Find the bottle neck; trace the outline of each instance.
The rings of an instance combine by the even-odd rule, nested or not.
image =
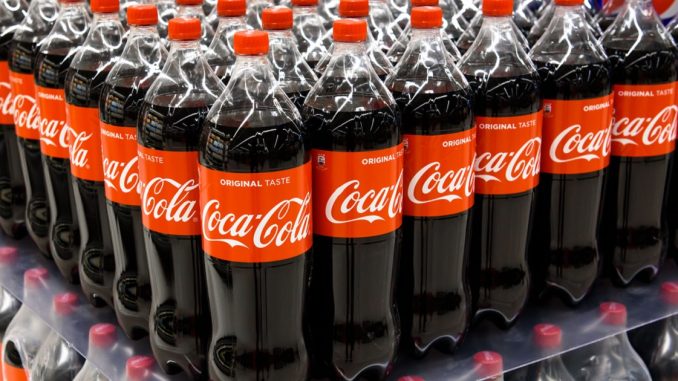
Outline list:
[[[138,37],[149,37],[158,36],[157,29],[157,25],[150,25],[136,26],[132,25],[134,26],[130,26],[130,29],[128,38],[130,39]]]
[[[246,25],[246,20],[245,16],[238,16],[234,17],[220,17],[219,20],[219,24],[218,29],[220,30],[224,28],[228,28],[233,26]]]
[[[502,30],[507,29],[511,30],[511,20],[512,20],[511,16],[491,16],[483,15],[482,20],[482,24],[481,28],[498,28]]]
[[[201,56],[200,40],[195,40],[181,41],[171,40],[171,45],[170,56],[177,58],[189,59],[194,58],[200,58],[197,56]]]
[[[266,55],[258,55],[254,56],[250,55],[237,55],[235,63],[232,72],[232,78],[229,83],[236,83],[238,79],[247,81],[249,76],[256,78],[262,82],[266,80],[270,83],[274,83],[275,79],[272,74],[268,60]]]
[[[333,55],[336,57],[343,55],[358,55],[365,56],[367,51],[367,44],[366,40],[361,42],[335,42]]]
[[[413,43],[418,42],[424,40],[440,40],[442,43],[442,36],[440,28],[421,29],[413,28],[411,30],[411,42]]]
[[[94,25],[115,22],[119,22],[119,15],[116,11],[115,13],[94,13],[94,17],[93,22]]]
[[[291,40],[291,43],[294,43],[294,36],[291,29],[286,29],[284,30],[267,30],[269,37],[270,40]]]
[[[626,0],[626,4],[627,4],[636,8],[645,9],[654,9],[652,0]]]

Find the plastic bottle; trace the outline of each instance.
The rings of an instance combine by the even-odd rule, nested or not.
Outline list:
[[[245,0],[219,0],[216,9],[220,19],[219,27],[211,44],[205,55],[208,62],[217,75],[222,81],[226,85],[231,77],[233,66],[235,62],[235,54],[233,48],[233,36],[237,31],[249,29],[245,17],[247,8]]]
[[[5,0],[0,3],[0,228],[7,235],[14,238],[22,238],[26,233],[25,217],[26,213],[26,198],[24,182],[21,169],[17,141],[17,132],[14,125],[14,99],[10,84],[8,63],[11,45],[14,34],[25,15],[28,5],[24,0],[18,0],[11,2]]]
[[[512,19],[523,35],[523,36],[527,37],[530,31],[537,19],[533,12],[528,7],[530,1],[522,0],[516,0],[514,3],[514,10]]]
[[[55,331],[51,331],[42,344],[34,359],[33,365],[30,371],[30,380],[55,381],[72,380],[80,370],[83,365],[84,360],[76,350]],[[73,320],[77,320],[78,295],[70,292],[54,295],[52,302],[53,323],[58,327],[68,324],[74,324]]]
[[[94,14],[94,19],[89,35],[74,57],[66,74],[65,83],[65,96],[67,111],[67,122],[71,130],[69,140],[70,162],[76,213],[80,230],[79,269],[79,276],[82,289],[89,301],[96,306],[108,305],[113,306],[112,297],[113,278],[115,273],[115,262],[108,218],[106,212],[103,166],[101,152],[101,137],[99,125],[99,99],[106,77],[122,51],[124,29],[118,17],[119,0],[92,0],[91,7]]]
[[[456,6],[454,0],[441,0],[438,5],[440,6],[443,11],[443,29],[454,43],[456,48],[456,42],[464,32],[468,26],[468,23]]]
[[[558,326],[551,324],[536,324],[533,329],[533,344],[538,348],[540,355],[546,357],[545,359],[533,364],[515,371],[507,372],[503,378],[507,381],[575,381],[575,379],[569,372],[563,362],[562,356],[554,354],[561,348],[562,342],[562,330]]]
[[[200,140],[200,197],[203,244],[213,330],[208,362],[210,379],[305,380],[307,375],[308,361],[302,326],[304,295],[308,281],[307,262],[312,245],[311,216],[311,169],[309,144],[299,112],[278,84],[266,57],[269,47],[268,33],[260,31],[240,31],[234,35],[234,45],[237,58],[232,79],[209,113]],[[288,35],[292,11],[285,7],[275,7],[263,10],[262,19],[263,25],[286,27]]]
[[[606,334],[606,338],[588,345],[575,351],[567,352],[563,356],[566,365],[574,379],[584,381],[613,381],[617,380],[634,381],[651,381],[650,373],[640,357],[635,351],[629,342],[626,332],[616,333],[621,329],[625,328],[627,319],[627,310],[623,304],[612,302],[605,302],[600,304],[599,311],[601,322],[601,328]]]
[[[265,9],[274,6],[273,1],[271,0],[253,0],[247,3],[247,22],[250,27],[254,29],[261,29],[262,25],[261,20],[261,12]]]
[[[268,59],[275,78],[278,84],[286,95],[290,98],[297,109],[301,110],[307,94],[316,82],[317,77],[303,58],[296,45],[292,31],[293,17],[292,10],[286,7],[279,6],[266,9],[262,12],[262,22],[264,29],[268,31],[270,46],[268,50]]]
[[[463,56],[479,37],[479,34],[484,18],[482,13],[478,13],[470,22],[464,33],[460,36],[456,43],[458,49]],[[510,25],[518,41],[520,46],[522,46],[526,53],[530,51],[530,44],[524,35],[511,18]]]
[[[75,207],[73,184],[71,177],[69,153],[69,142],[72,132],[67,123],[65,95],[64,87],[66,74],[70,64],[78,49],[84,42],[89,31],[91,19],[86,9],[84,1],[72,0],[60,0],[61,7],[53,28],[39,45],[34,67],[34,74],[37,104],[40,112],[40,134],[42,159],[49,209],[49,226],[50,250],[57,266],[64,277],[70,282],[74,283],[78,281],[78,270],[80,239]]]
[[[177,12],[177,8],[176,4],[174,0],[156,0],[155,3],[158,10],[159,21],[158,26],[158,32],[165,45],[166,48],[169,48],[169,41],[167,40],[168,28],[168,24],[169,20],[175,17]]]
[[[106,208],[115,258],[115,275],[113,281],[113,298],[117,319],[126,335],[137,340],[148,332],[148,320],[151,304],[151,286],[143,234],[141,211],[141,186],[139,182],[137,146],[137,116],[146,93],[164,65],[167,54],[157,32],[158,15],[156,5],[133,5],[128,8],[128,22],[131,28],[127,36],[127,42],[120,58],[115,63],[107,77],[99,101],[99,110],[106,203]]]
[[[214,31],[209,22],[207,22],[202,6],[203,6],[203,0],[177,0],[177,11],[175,17],[192,18],[198,18],[201,22],[201,45],[203,49],[209,47],[214,36]]]
[[[393,97],[378,77],[367,56],[367,24],[365,20],[344,19],[336,21],[333,28],[335,42],[333,56],[325,72],[308,95],[303,111],[305,128],[309,131],[312,143],[314,232],[313,271],[309,294],[309,315],[316,369],[341,380],[351,380],[359,378],[381,379],[390,373],[398,344],[399,330],[395,315],[394,287],[396,263],[402,235],[403,149],[400,115]]]
[[[557,4],[555,1],[551,1],[540,18],[533,24],[526,35],[527,39],[531,46],[534,46],[539,39],[545,32],[550,25],[553,18],[556,13]],[[585,26],[589,27],[591,33],[596,40],[603,36],[599,26],[591,17],[587,11],[585,6],[582,3],[581,8],[581,17],[583,17],[586,22]]]
[[[538,189],[532,253],[530,259],[534,283],[533,288],[538,295],[554,292],[559,293],[568,303],[577,304],[587,295],[598,276],[601,259],[597,235],[600,226],[605,170],[609,164],[612,111],[610,62],[587,25],[581,0],[554,0],[556,9],[552,23],[530,53],[541,77],[544,108],[541,172]]]
[[[33,310],[24,304],[18,310],[5,332],[2,343],[2,374],[4,379],[10,381],[20,381],[29,380],[29,372],[33,365],[33,361],[44,340],[49,334],[51,330],[43,320],[35,314]],[[24,276],[24,300],[31,300],[34,305],[38,305],[42,302],[48,302],[44,296],[47,287],[47,282],[49,275],[48,270],[44,268],[32,268],[25,271]]]
[[[478,377],[484,380],[495,381],[503,381],[503,358],[499,353],[490,351],[482,351],[474,354],[473,359],[474,365],[474,379]]]
[[[126,381],[148,381],[154,379],[154,373],[153,371],[156,364],[154,358],[150,356],[138,355],[129,358],[126,363]]]
[[[404,342],[415,355],[422,357],[433,345],[450,353],[461,340],[469,324],[471,316],[470,288],[465,274],[470,244],[470,209],[473,205],[475,141],[476,132],[471,104],[472,92],[466,80],[446,50],[441,32],[443,11],[438,7],[414,7],[411,13],[412,36],[401,62],[387,79],[386,85],[393,94],[402,116],[405,150],[403,216],[403,251],[400,257],[399,274],[399,310]]]
[[[602,9],[598,13],[595,18],[596,23],[597,23],[602,31],[606,31],[609,27],[615,20],[619,14],[623,13],[628,3],[624,0],[612,0],[603,2]]]
[[[15,32],[8,57],[10,82],[15,100],[14,105],[14,123],[16,131],[20,162],[23,175],[26,193],[26,225],[29,234],[41,253],[51,258],[48,229],[50,219],[45,184],[45,180],[40,152],[40,116],[35,93],[35,83],[33,75],[35,57],[37,52],[37,45],[51,30],[59,9],[58,2],[53,0],[31,1],[26,16]]]
[[[21,302],[15,298],[3,288],[0,288],[0,341],[2,340],[10,323],[21,307]],[[2,348],[0,348],[0,379],[2,379],[3,359],[2,352]],[[5,261],[8,259],[8,255],[3,252],[1,261],[3,265],[6,265]],[[15,257],[16,253],[10,255],[11,257]]]
[[[611,62],[614,98],[614,122],[612,130],[612,154],[607,179],[600,241],[607,260],[607,272],[617,284],[627,285],[637,276],[649,280],[657,274],[667,252],[669,231],[667,217],[668,193],[672,157],[675,146],[677,105],[676,107],[676,48],[657,15],[650,0],[628,0],[624,9],[602,37],[602,43]]]
[[[483,5],[483,24],[476,41],[458,64],[474,92],[474,112],[478,128],[475,167],[476,176],[470,272],[476,317],[488,316],[504,327],[513,323],[520,313],[527,299],[530,284],[527,259],[535,197],[535,188],[538,184],[542,126],[542,116],[540,79],[535,67],[521,47],[510,18],[513,7],[511,0],[484,0]]]
[[[294,16],[293,34],[296,39],[297,45],[304,59],[312,69],[314,68],[321,59],[328,55],[328,49],[331,44],[331,40],[326,37],[327,31],[317,10],[318,6],[318,0],[292,0]]]
[[[369,20],[368,24],[375,42],[383,53],[387,53],[389,50],[398,39],[402,33],[402,31],[395,19],[388,6],[386,0],[369,0],[369,6],[370,10],[368,19]]]
[[[454,2],[456,7],[461,15],[469,22],[475,18],[479,14],[481,14],[480,0],[450,0]]]
[[[339,0],[320,0],[318,6],[318,12],[323,20],[324,27],[328,30],[332,28],[334,21],[338,20],[339,18],[338,12]]]
[[[72,381],[112,381],[99,369],[98,364],[108,364],[114,353],[120,350],[117,343],[118,342],[117,331],[115,325],[107,323],[99,323],[90,327],[89,334],[88,348],[85,362],[80,371]]]
[[[201,249],[198,179],[198,145],[204,119],[224,87],[207,63],[199,45],[200,23],[198,19],[174,18],[169,22],[169,37],[172,42],[172,48],[162,72],[149,89],[139,114],[138,127],[138,141],[140,182],[144,185],[141,205],[145,239],[151,277],[152,301],[149,330],[151,346],[160,366],[167,372],[174,373],[182,370],[192,379],[204,377],[206,366],[206,354],[210,332],[209,309],[206,298],[204,266]]]

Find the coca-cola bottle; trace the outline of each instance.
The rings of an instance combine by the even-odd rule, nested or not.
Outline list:
[[[151,286],[143,234],[140,203],[141,185],[139,181],[137,147],[137,117],[147,91],[159,73],[165,61],[167,54],[157,32],[158,15],[156,5],[135,5],[128,8],[127,16],[130,29],[123,52],[110,71],[103,87],[99,101],[99,111],[106,203],[115,260],[115,275],[113,281],[113,300],[118,322],[125,333],[134,340],[148,333],[148,320],[151,304]]]
[[[203,122],[210,108],[225,87],[209,66],[200,48],[200,20],[193,18],[176,18],[169,21],[169,35],[172,47],[162,72],[150,87],[140,110],[138,122],[139,181],[143,184],[141,201],[142,219],[151,281],[152,297],[149,328],[151,347],[161,367],[170,374],[182,370],[193,379],[203,378],[206,370],[206,354],[210,332],[209,309],[206,298],[205,269],[201,249],[198,178],[198,144]]]
[[[678,41],[678,18],[673,17],[673,19],[666,27],[667,30],[674,40],[674,42]]]
[[[382,51],[383,53],[387,53],[400,36],[402,32],[401,28],[395,20],[393,15],[387,4],[386,0],[370,0],[369,3],[370,10],[369,15],[369,20],[368,24],[376,43]]]
[[[553,18],[556,13],[557,2],[551,1],[544,11],[540,18],[534,22],[527,36],[528,42],[532,45],[536,44],[539,39],[546,31],[550,25]],[[599,26],[592,18],[586,9],[586,8],[582,3],[581,8],[582,11],[581,16],[585,19],[586,23],[583,26],[589,27],[593,36],[596,40],[603,36]]]
[[[318,12],[322,19],[326,30],[332,28],[333,22],[339,19],[338,10],[339,0],[320,0],[318,6]]]
[[[521,47],[511,20],[513,0],[483,0],[483,23],[476,41],[458,64],[475,93],[474,104],[477,130],[477,151],[475,163],[476,181],[470,268],[470,273],[476,317],[490,316],[501,326],[511,325],[520,313],[528,297],[529,281],[527,259],[535,197],[535,188],[538,184],[542,126],[542,113],[540,91],[540,79],[535,67]]]
[[[202,31],[201,36],[201,44],[203,49],[209,47],[214,36],[214,31],[209,22],[207,22],[202,6],[203,6],[203,0],[176,0],[177,8],[176,17],[191,18],[198,18],[201,22],[201,27]]]
[[[309,294],[309,316],[311,324],[312,349],[317,370],[341,380],[350,380],[360,378],[381,379],[389,373],[393,363],[399,338],[399,329],[396,319],[394,294],[395,272],[402,234],[403,149],[400,115],[393,97],[378,77],[367,55],[367,24],[366,20],[344,19],[336,21],[333,28],[334,52],[326,71],[308,95],[303,114],[312,142],[314,233],[313,268]]]
[[[581,0],[555,0],[556,8],[551,24],[530,55],[541,77],[544,108],[541,171],[538,190],[532,252],[530,258],[534,292],[540,295],[555,291],[570,303],[578,303],[585,297],[597,278],[601,261],[597,236],[600,224],[605,168],[609,165],[612,109],[610,64],[602,48],[587,25]]]
[[[22,238],[26,233],[25,219],[26,213],[26,198],[24,182],[20,162],[17,141],[17,134],[14,124],[14,100],[10,84],[8,63],[11,45],[14,34],[26,14],[27,4],[24,0],[5,0],[0,3],[0,228],[7,235],[14,238]]]
[[[547,357],[546,359],[511,372],[507,372],[503,379],[507,381],[534,381],[532,380],[545,381],[551,380],[556,381],[576,381],[569,372],[560,356],[556,354],[562,348],[562,331],[560,327],[556,325],[544,323],[540,323],[533,327],[533,334],[532,341],[540,353],[540,356]]]
[[[159,21],[158,24],[158,32],[166,47],[169,47],[169,42],[167,39],[168,28],[168,24],[169,20],[175,17],[177,12],[176,4],[174,0],[156,0],[155,3],[158,10]]]
[[[236,58],[233,48],[233,36],[238,31],[248,29],[245,18],[247,8],[245,0],[219,0],[217,3],[216,11],[220,19],[218,28],[208,50],[205,53],[206,59],[219,78],[220,78],[225,85],[229,81]]]
[[[308,281],[307,262],[312,245],[311,206],[311,169],[309,143],[299,112],[278,84],[266,56],[269,46],[268,33],[260,31],[238,31],[233,38],[237,58],[233,77],[207,116],[200,140],[200,200],[207,283],[213,329],[208,361],[210,379],[305,380],[307,375],[308,361],[302,326],[304,295]],[[283,6],[263,10],[262,21],[265,26],[286,12],[291,23],[291,10]]]
[[[459,13],[469,22],[474,19],[477,15],[482,13],[480,6],[481,0],[450,0],[454,2]]]
[[[22,304],[19,300],[15,298],[8,292],[4,288],[0,288],[0,342],[4,337],[8,327],[14,317],[18,312]],[[16,258],[16,252],[12,254],[3,253],[0,262],[4,266],[12,264]],[[1,352],[0,355],[0,377],[2,377],[3,360]]]
[[[627,285],[638,275],[645,279],[651,279],[656,275],[667,253],[669,232],[667,220],[668,193],[672,157],[675,146],[677,105],[676,107],[676,48],[657,15],[650,0],[629,0],[622,12],[604,34],[602,43],[611,62],[614,99],[614,118],[609,176],[606,186],[601,236],[602,248],[606,256],[607,270],[617,284]]]
[[[50,250],[57,266],[64,277],[70,282],[78,282],[78,271],[80,236],[75,207],[73,183],[70,169],[69,142],[72,132],[67,123],[65,95],[64,89],[66,74],[73,58],[85,40],[89,31],[91,19],[87,11],[85,2],[80,0],[61,0],[61,8],[51,31],[39,44],[34,67],[34,77],[36,88],[36,97],[40,115],[40,141],[45,183],[48,198]]]
[[[40,151],[40,115],[36,100],[35,83],[33,75],[35,59],[38,44],[51,30],[59,10],[58,2],[54,0],[31,1],[26,16],[15,32],[8,57],[10,82],[14,99],[14,122],[17,138],[19,157],[24,180],[26,195],[26,226],[29,234],[41,253],[50,258],[50,241],[48,233],[49,223],[49,211]]]
[[[312,69],[323,57],[327,56],[331,41],[326,35],[327,31],[318,12],[318,0],[292,0],[293,10],[294,14],[293,33],[297,43],[298,48],[304,59]]]
[[[293,15],[291,8],[280,6],[265,9],[262,13],[262,20],[263,28],[268,31],[270,46],[268,50],[268,57],[270,65],[278,84],[285,94],[290,98],[297,109],[301,110],[307,94],[318,79],[298,50],[292,33]]]
[[[67,120],[72,132],[69,143],[71,173],[73,180],[75,207],[80,231],[79,272],[81,286],[86,296],[92,304],[99,306],[106,303],[113,307],[112,292],[115,263],[109,221],[106,212],[103,166],[101,151],[101,135],[99,125],[99,98],[107,75],[120,54],[124,45],[123,36],[124,30],[118,16],[119,0],[91,0],[91,8],[94,14],[93,24],[86,40],[73,59],[65,78],[65,96],[67,107]]]
[[[520,0],[515,0],[514,5],[513,20],[516,25],[524,36],[527,36],[534,24],[537,20],[537,18],[529,7],[528,8],[529,3],[528,1]]]
[[[478,38],[479,32],[483,23],[484,18],[482,13],[478,13],[470,22],[464,33],[460,36],[456,43],[456,45],[461,54],[465,54]],[[515,34],[520,46],[528,53],[530,49],[530,45],[527,39],[511,18],[510,23],[511,27]]]
[[[476,133],[471,105],[472,93],[466,80],[446,50],[441,34],[442,10],[438,7],[414,7],[411,12],[412,37],[405,54],[386,84],[393,94],[402,114],[404,150],[403,251],[400,256],[398,297],[404,344],[417,355],[424,355],[429,348],[434,345],[448,352],[455,348],[463,336],[470,321],[471,313],[470,289],[466,277],[467,260],[470,243],[470,209],[473,204],[475,140]]]
[[[247,22],[250,27],[256,29],[261,29],[261,12],[265,9],[274,6],[273,0],[253,0],[248,3],[247,8]]]
[[[623,0],[609,0],[604,2],[602,8],[597,14],[595,18],[596,23],[597,23],[602,31],[606,31],[612,24],[615,20],[619,14],[623,13],[628,3],[627,1]]]

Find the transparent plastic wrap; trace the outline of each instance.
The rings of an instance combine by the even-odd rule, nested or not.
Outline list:
[[[433,347],[449,353],[460,343],[470,324],[471,304],[469,283],[465,271],[468,261],[470,227],[470,209],[473,203],[473,162],[475,155],[475,130],[471,105],[472,93],[468,83],[447,51],[441,33],[443,12],[439,7],[414,7],[411,13],[412,37],[401,61],[386,81],[386,85],[392,93],[402,114],[403,138],[406,143],[403,187],[408,190],[403,198],[403,248],[400,258],[397,294],[401,329],[401,343],[416,356],[423,356]],[[456,180],[442,184],[452,177]]]
[[[211,43],[215,33],[212,26],[207,19],[202,7],[203,3],[203,0],[177,0],[177,11],[175,17],[190,18],[196,18],[200,20],[201,24],[201,45],[205,50]]]
[[[315,67],[319,61],[328,55],[328,49],[331,44],[331,40],[326,37],[327,30],[324,25],[323,20],[318,13],[318,0],[293,0],[292,2],[294,15],[293,32],[298,48],[304,59],[312,69]]]
[[[235,63],[235,54],[233,48],[233,36],[237,31],[249,29],[245,18],[247,9],[245,0],[220,0],[217,5],[217,9],[220,19],[220,23],[209,49],[205,52],[205,56],[209,64],[224,84],[227,84],[231,76],[234,63]]]
[[[113,281],[113,304],[120,326],[129,337],[137,339],[147,334],[151,299],[150,277],[142,229],[137,159],[137,117],[145,95],[166,61],[167,53],[157,32],[158,15],[156,5],[145,4],[128,7],[128,21],[130,25],[127,42],[121,55],[110,70],[102,89],[98,104],[99,127],[101,131],[101,146],[106,202],[105,206],[109,222],[115,260],[115,275]]]
[[[456,46],[463,56],[479,37],[479,33],[484,21],[482,13],[478,13],[470,22],[468,26],[456,42]],[[524,50],[525,52],[529,52],[530,46],[527,39],[511,19],[511,27],[520,45]]]
[[[308,356],[303,333],[304,295],[308,281],[307,263],[312,245],[311,216],[311,168],[308,138],[297,109],[278,84],[266,56],[269,44],[267,31],[240,31],[233,37],[237,59],[231,80],[208,114],[200,140],[200,193],[204,256],[213,327],[208,361],[210,378],[216,380],[258,378],[277,380],[305,380],[308,372]],[[292,19],[288,8],[277,7],[263,11],[262,22],[270,28],[276,18],[281,16],[279,26],[289,28]],[[245,222],[250,227],[236,228],[233,221],[244,221],[259,213],[265,216],[259,221]],[[263,362],[250,362],[251,358],[269,358]],[[228,186],[236,181],[242,184],[236,187]],[[225,216],[225,211],[236,218]]]
[[[370,0],[369,5],[370,9],[369,14],[369,27],[373,37],[380,50],[385,53],[393,46],[400,36],[402,31],[395,19],[386,1],[387,0]]]

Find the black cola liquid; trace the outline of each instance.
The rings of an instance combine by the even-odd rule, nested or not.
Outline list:
[[[52,157],[42,154],[45,184],[48,198],[49,212],[49,225],[50,247],[55,263],[64,277],[70,282],[77,283],[79,278],[78,269],[80,234],[77,221],[72,177],[70,171],[70,159],[64,158]],[[48,53],[40,52],[36,55],[34,76],[36,85],[48,88],[63,89],[68,68],[75,52],[67,50]]]
[[[539,297],[552,292],[558,294],[566,301],[573,304],[581,301],[588,292],[598,276],[601,259],[597,237],[597,233],[600,226],[605,169],[593,172],[578,174],[553,174],[542,171],[538,188],[536,214],[534,223],[533,240],[534,246],[530,255],[533,279],[533,289]],[[555,65],[544,62],[534,61],[542,80],[542,94],[544,99],[555,100],[575,100],[604,97],[610,94],[610,72],[609,63],[603,62],[584,65]]]
[[[112,291],[115,266],[110,230],[106,212],[105,193],[103,181],[92,181],[73,176],[75,208],[80,230],[80,251],[79,269],[81,286],[87,298],[95,305],[102,305],[106,303],[112,306]],[[99,97],[111,64],[97,71],[70,69],[67,74],[65,81],[66,102],[71,105],[87,108],[93,108],[98,109]]]
[[[471,221],[471,211],[467,210],[453,215],[429,217],[403,215],[403,246],[400,259],[397,296],[403,343],[409,351],[418,356],[424,355],[433,345],[445,352],[451,352],[463,338],[471,318],[471,294],[466,270],[470,245]],[[402,115],[403,133],[415,135],[437,135],[463,132],[473,127],[473,116],[471,108],[472,93],[469,89],[446,93],[445,83],[440,86],[439,93],[427,94],[402,93],[403,89],[391,88]]]
[[[475,193],[469,275],[471,280],[474,308],[477,319],[488,317],[500,326],[505,327],[513,323],[522,310],[528,298],[530,283],[527,259],[535,199],[535,188],[520,193],[501,195]],[[495,117],[504,117],[530,114],[538,112],[541,106],[539,78],[537,72],[529,74],[510,77],[498,77],[466,76],[470,86],[474,91],[474,110],[476,116]]]
[[[144,241],[141,209],[139,205],[127,205],[106,199],[106,208],[108,220],[111,231],[111,237],[115,259],[115,273],[113,281],[113,304],[119,324],[128,337],[135,339],[145,336],[148,332],[149,315],[151,307],[151,290],[150,277]],[[136,134],[137,117],[150,83],[132,86],[131,80],[129,86],[113,86],[105,84],[101,94],[100,120],[105,123],[129,129],[131,133]]]
[[[151,277],[152,301],[149,322],[150,343],[157,361],[166,372],[173,374],[182,370],[193,379],[202,379],[206,366],[206,355],[209,343],[210,329],[210,316],[205,283],[205,270],[200,235],[188,236],[162,234],[144,227],[143,232],[146,245],[149,270]],[[153,104],[144,101],[139,113],[138,125],[138,141],[140,146],[162,151],[197,151],[199,138],[204,120],[211,105],[199,99],[190,102],[192,107],[168,107],[163,105],[170,104],[174,94],[157,96]]]
[[[308,369],[308,356],[304,340],[302,323],[304,301],[308,277],[307,262],[311,251],[288,259],[259,263],[249,263],[228,261],[205,255],[206,278],[212,316],[212,338],[208,358],[209,374],[212,379],[291,380],[306,380]],[[258,110],[260,121],[254,126],[240,128],[240,121],[247,119],[249,109],[220,115],[207,124],[202,136],[200,161],[202,165],[215,170],[242,173],[257,173],[286,170],[301,166],[309,160],[308,145],[299,125],[292,123],[277,124],[280,119],[267,114],[267,110]]]

